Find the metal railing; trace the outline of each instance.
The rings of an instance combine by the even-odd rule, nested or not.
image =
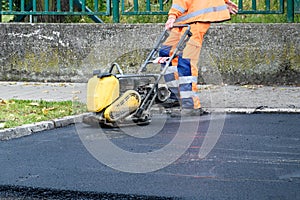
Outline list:
[[[18,19],[25,16],[31,15],[83,15],[91,17],[96,22],[103,22],[98,16],[112,16],[114,22],[120,22],[120,15],[166,15],[171,6],[172,0],[0,0],[0,21],[1,19],[1,15],[15,15]],[[238,0],[239,10],[238,14],[285,14],[285,6],[286,4],[287,22],[294,22],[294,15],[300,13],[300,0]]]
[[[130,1],[126,0],[122,0],[122,4],[121,8],[123,16],[124,15],[167,15],[169,10],[171,6],[171,0],[157,0],[155,1],[151,0],[140,1],[136,0]]]
[[[262,1],[256,0],[247,1],[246,5],[246,1],[240,0],[238,2],[239,11],[238,14],[283,14],[285,13],[284,9],[285,1],[283,0],[274,0],[276,1],[266,0]],[[286,10],[287,14],[287,21],[290,22],[294,22],[294,15],[300,13],[300,0],[286,0],[286,4],[287,8]]]
[[[91,10],[88,5],[86,0],[55,0],[57,1],[49,0],[7,0],[3,1],[0,1],[3,8],[3,2],[6,2],[6,9],[2,8],[1,13],[3,15],[24,15],[28,14],[37,15],[110,15],[110,0],[106,0],[106,11],[100,10],[101,6],[101,0],[93,0],[93,6]],[[62,8],[62,4],[68,4],[68,8]],[[37,8],[38,2],[42,3],[42,7]],[[54,1],[55,7],[50,7]],[[28,7],[32,8],[29,12]]]
[[[89,0],[91,1],[85,0],[0,0],[0,20],[2,15],[16,15],[18,20],[21,16],[52,15],[67,15],[71,16],[78,15],[84,15],[89,16],[96,22],[103,22],[98,16],[111,16],[111,0],[95,0]]]

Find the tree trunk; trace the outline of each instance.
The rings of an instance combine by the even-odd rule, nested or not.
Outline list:
[[[37,21],[39,22],[56,23],[63,23],[65,19],[66,16],[62,15],[44,15],[42,16],[38,16]],[[61,11],[69,11],[69,0],[60,0]],[[49,11],[58,11],[57,5],[57,1],[60,1],[58,0],[49,0]],[[37,1],[37,10],[40,11],[44,11],[45,9],[45,5],[44,0],[39,0],[41,1]]]

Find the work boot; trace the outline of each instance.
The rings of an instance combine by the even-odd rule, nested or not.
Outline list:
[[[170,98],[168,99],[162,103],[160,104],[164,107],[167,108],[180,107],[180,103],[178,99],[172,99]]]
[[[203,110],[204,109],[201,108],[197,109],[187,109],[177,110],[173,110],[170,115],[172,117],[181,117],[196,116],[201,116],[205,114],[208,114],[208,112]]]

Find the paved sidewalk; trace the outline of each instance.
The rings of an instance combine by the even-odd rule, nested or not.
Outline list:
[[[300,87],[275,87],[256,85],[233,86],[229,85],[218,86],[212,85],[204,85],[199,86],[200,96],[202,107],[209,111],[213,111],[219,109],[250,109],[248,110],[259,108],[271,108],[276,109],[279,111],[295,110],[300,109]],[[0,99],[25,99],[54,101],[73,100],[78,100],[82,102],[86,102],[86,83],[44,83],[22,82],[0,82]]]
[[[77,99],[81,99],[85,101],[86,84],[82,83],[51,83],[29,82],[0,82],[0,92],[1,90],[0,99],[20,99],[37,100],[56,101],[60,101]]]

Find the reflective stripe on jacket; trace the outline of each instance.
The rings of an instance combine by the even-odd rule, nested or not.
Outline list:
[[[174,16],[176,19],[176,23],[183,23],[181,24],[196,22],[218,22],[228,20],[230,19],[230,14],[224,1],[225,0],[173,0],[172,6],[169,12],[169,16]]]

